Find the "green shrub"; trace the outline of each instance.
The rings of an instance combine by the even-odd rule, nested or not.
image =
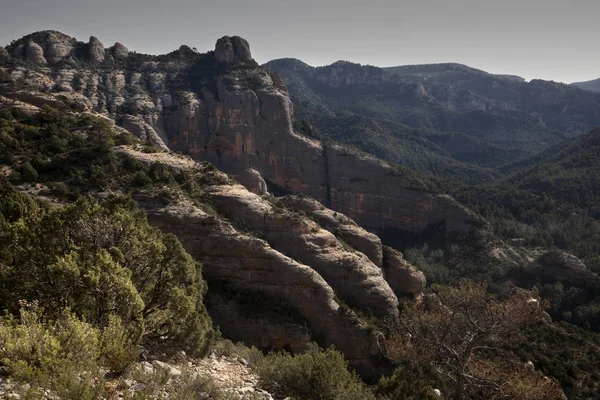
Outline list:
[[[137,171],[134,175],[132,181],[132,182],[135,186],[142,187],[150,185],[152,181],[145,173],[141,171]]]
[[[375,399],[374,395],[360,380],[357,375],[347,370],[347,364],[342,354],[332,348],[325,350],[320,349],[316,344],[310,344],[308,349],[304,354],[293,355],[284,352],[280,353],[271,353],[258,363],[256,367],[259,374],[261,385],[267,390],[285,396],[289,396],[295,399],[304,399],[308,400],[317,399],[328,400]]]
[[[29,162],[25,162],[21,167],[20,170],[21,176],[24,182],[32,182],[37,180],[39,176],[38,172],[37,171]]]
[[[410,371],[404,367],[400,367],[395,370],[393,375],[389,377],[383,377],[375,388],[375,392],[378,398],[398,400],[431,400],[440,399],[433,393],[433,389],[427,383],[433,381],[432,377],[428,376],[424,379],[418,378],[418,371]]]
[[[101,352],[99,343],[100,331],[88,324],[81,321],[70,312],[64,311],[55,322],[42,319],[42,310],[36,303],[26,304],[22,302],[22,307],[19,321],[10,316],[0,320],[0,360],[6,371],[15,381],[29,383],[33,389],[25,390],[27,398],[40,398],[42,388],[49,389],[62,399],[97,399],[103,390],[102,379],[98,363],[98,357]]]
[[[6,309],[14,314],[18,312],[17,299],[40,300],[50,317],[57,317],[67,306],[79,317],[98,327],[116,326],[114,316],[118,317],[132,340],[136,342],[144,331],[143,343],[150,346],[159,346],[165,350],[182,350],[194,354],[206,352],[215,335],[203,302],[206,286],[201,276],[201,266],[187,254],[175,236],[167,235],[148,225],[145,215],[131,199],[115,197],[100,204],[90,199],[81,198],[73,205],[61,208],[35,207],[28,203],[28,198],[6,187],[4,192],[7,196],[0,201],[0,266],[0,308]],[[119,355],[114,363],[121,364],[126,355]]]

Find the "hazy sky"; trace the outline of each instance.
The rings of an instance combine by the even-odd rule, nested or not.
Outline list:
[[[31,32],[47,29],[59,30],[86,42],[91,34],[96,36],[108,47],[118,40],[134,51],[156,54],[168,52],[186,44],[201,51],[212,50],[217,38],[224,35],[239,35],[249,40],[254,58],[261,63],[277,58],[295,57],[315,66],[328,64],[340,59],[380,66],[445,62],[457,62],[495,73],[518,74],[528,79],[537,78],[566,82],[600,78],[600,0],[361,0],[34,0],[0,0],[0,46]]]

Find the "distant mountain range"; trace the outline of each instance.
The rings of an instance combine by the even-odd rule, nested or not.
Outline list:
[[[594,80],[581,82],[577,82],[570,84],[573,86],[586,90],[600,93],[600,78]]]
[[[499,167],[536,154],[571,137],[587,132],[600,124],[600,95],[568,85],[539,80],[528,82],[517,76],[495,75],[459,64],[429,64],[381,68],[342,61],[323,67],[312,67],[296,59],[279,59],[266,63],[264,67],[280,74],[288,87],[298,119],[305,119],[323,135],[397,163],[455,180],[482,181],[497,177]]]

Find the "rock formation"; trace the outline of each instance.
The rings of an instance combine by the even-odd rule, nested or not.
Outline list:
[[[587,267],[580,259],[575,256],[565,252],[556,250],[552,250],[542,254],[534,261],[518,272],[526,278],[540,278],[546,281],[553,282],[566,282],[572,284],[581,284],[591,275],[591,271]]]
[[[95,36],[91,36],[89,41],[88,48],[88,53],[89,59],[92,64],[100,64],[104,62],[105,56],[105,51],[104,46]]]
[[[64,70],[57,71],[60,82],[53,76],[43,76],[48,82],[39,87],[79,87],[74,92],[64,94],[72,101],[83,103],[85,107],[119,120],[137,136],[174,150],[189,154],[197,160],[209,161],[223,171],[237,176],[250,168],[260,173],[274,194],[299,193],[315,198],[325,206],[346,215],[368,230],[376,233],[402,231],[419,234],[432,225],[445,227],[447,232],[459,235],[469,234],[476,227],[487,228],[484,221],[449,197],[430,192],[420,181],[407,177],[405,173],[375,158],[335,145],[325,143],[295,133],[292,126],[293,107],[286,89],[277,74],[266,71],[253,62],[248,44],[244,39],[235,36],[219,38],[214,53],[200,54],[187,51],[175,51],[171,59],[157,59],[140,64],[141,71],[77,71],[78,83],[74,73]],[[56,33],[37,33],[30,36],[38,41],[60,38],[66,47],[76,40],[64,38]],[[43,63],[42,52],[34,44],[29,58]],[[125,49],[115,45],[111,52],[117,58],[125,55]],[[189,90],[174,89],[173,82],[184,83]],[[378,265],[377,257],[368,252],[369,258]],[[219,68],[218,62],[229,64],[229,68]],[[98,44],[98,56],[93,59],[98,63],[101,57]],[[244,68],[238,68],[237,63],[245,63]]]
[[[46,64],[47,60],[44,57],[44,53],[42,48],[37,44],[33,42],[28,42],[25,46],[25,58],[30,62],[34,64]]]
[[[217,61],[224,62],[228,64],[234,64],[238,62],[248,61],[252,60],[252,58],[248,42],[244,39],[237,36],[231,37],[226,36],[218,40],[215,49],[215,57]]]
[[[268,194],[268,189],[266,183],[262,177],[259,172],[253,169],[248,169],[241,174],[237,178],[242,185],[249,191],[254,194],[261,195]]]
[[[44,55],[48,62],[55,63],[61,60],[70,54],[74,48],[75,40],[67,36],[57,32],[49,32],[45,35],[41,35],[41,37],[35,40],[44,50]]]
[[[0,46],[0,62],[6,61],[11,58],[9,54],[5,48]]]
[[[128,56],[129,52],[128,48],[126,47],[122,44],[118,42],[116,42],[110,50],[111,54],[116,60],[120,60],[125,58]]]
[[[404,259],[402,253],[385,245],[383,248],[385,275],[387,281],[397,295],[402,295],[411,294],[414,296],[419,296],[425,288],[426,284],[425,276],[422,272],[417,270]]]
[[[334,298],[334,292],[328,282],[311,266],[300,263],[276,250],[266,241],[247,233],[241,233],[232,224],[206,212],[190,202],[184,201],[165,205],[151,199],[137,197],[138,202],[146,210],[150,222],[164,231],[174,233],[192,256],[203,264],[203,274],[209,283],[208,303],[213,306],[208,310],[225,335],[233,340],[244,340],[249,344],[259,345],[264,341],[278,344],[278,348],[299,348],[301,338],[310,339],[299,330],[286,341],[279,332],[281,326],[271,321],[272,326],[262,326],[266,328],[258,337],[248,337],[248,332],[256,331],[256,322],[242,317],[232,320],[227,311],[236,311],[236,305],[218,301],[219,291],[214,287],[225,281],[233,290],[256,292],[282,301],[301,316],[322,345],[333,345],[345,354],[352,366],[367,375],[372,374],[382,351],[377,346],[377,336],[358,320],[354,313],[341,307]],[[252,198],[250,192],[237,188],[236,192],[245,193],[244,197]],[[259,200],[256,209],[261,210],[265,205]],[[326,242],[317,247],[325,250]],[[220,210],[227,209],[222,205]]]
[[[357,250],[365,254],[376,266],[381,266],[383,262],[382,245],[380,238],[359,226],[349,218],[342,214],[327,208],[317,201],[311,198],[304,196],[286,196],[279,199],[283,205],[291,209],[304,213],[314,219],[325,229],[329,231]]]
[[[126,114],[122,118],[122,125],[124,129],[125,129],[141,140],[142,142],[157,146],[164,150],[168,150],[168,148],[155,130],[148,124],[142,119],[138,117]]]

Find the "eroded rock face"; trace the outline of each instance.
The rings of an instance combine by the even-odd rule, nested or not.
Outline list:
[[[116,119],[128,114],[143,122],[144,132],[155,132],[170,149],[189,154],[197,160],[208,161],[227,173],[238,176],[250,168],[259,172],[273,194],[300,193],[315,198],[326,207],[346,215],[371,232],[380,233],[390,229],[419,233],[433,225],[444,225],[447,231],[461,235],[470,233],[475,227],[487,227],[485,222],[449,197],[429,192],[421,182],[406,177],[404,173],[374,158],[356,153],[336,145],[329,145],[295,133],[292,126],[293,107],[285,87],[278,76],[250,63],[251,55],[248,43],[239,37],[223,37],[217,42],[215,52],[197,56],[209,70],[196,77],[194,53],[167,61],[154,60],[143,63],[140,71],[79,71],[80,78],[49,83],[50,87],[73,88],[74,93],[85,93],[93,111],[110,115]],[[186,82],[190,83],[190,90],[174,90],[170,82]],[[112,50],[113,57],[126,52],[115,44]],[[369,258],[379,266],[378,255],[367,251]],[[215,61],[231,64],[229,68],[220,68]],[[245,62],[244,68],[235,69],[237,62]],[[206,78],[206,85],[194,86]]]
[[[257,292],[283,301],[305,319],[308,326],[323,346],[333,345],[344,354],[352,366],[365,376],[373,375],[381,365],[381,350],[378,344],[378,336],[361,323],[354,313],[341,307],[334,299],[334,292],[325,279],[312,267],[298,262],[275,249],[266,241],[238,231],[229,223],[204,211],[190,202],[172,203],[166,206],[147,198],[137,197],[138,202],[148,215],[150,223],[166,232],[175,234],[189,253],[203,264],[203,276],[209,281],[209,287],[224,281],[233,289]],[[217,310],[209,308],[209,312],[219,321],[223,330],[240,339],[254,342],[249,344],[260,345],[261,339],[273,343],[282,348],[296,348],[301,346],[301,338],[308,339],[300,330],[287,341],[278,332],[286,327],[274,327],[252,339],[240,331],[236,321],[226,316],[227,310],[236,309],[237,305],[217,301]],[[255,331],[256,327],[249,322],[249,326]]]
[[[118,60],[124,59],[128,56],[129,52],[128,48],[122,44],[118,42],[116,42],[111,49],[111,53],[114,58]]]
[[[266,183],[262,177],[259,172],[253,169],[248,169],[238,176],[237,177],[238,181],[250,192],[258,195],[263,195],[268,194],[268,189]]]
[[[575,284],[583,282],[591,273],[585,264],[578,258],[571,254],[557,250],[553,250],[543,254],[535,261],[526,267],[525,270],[528,275],[533,275],[542,277],[550,281],[559,281],[575,283]]]
[[[215,57],[217,61],[224,62],[228,64],[234,64],[241,61],[250,61],[252,58],[248,42],[244,39],[237,36],[231,37],[226,36],[218,40],[215,49]]]
[[[154,145],[159,147],[164,150],[169,150],[167,146],[157,132],[148,124],[142,119],[138,117],[130,115],[124,115],[122,121],[122,125],[124,129],[125,129],[144,142],[148,144]]]
[[[274,249],[296,260],[309,265],[321,275],[338,294],[350,304],[356,307],[370,310],[376,316],[381,317],[398,316],[398,300],[384,278],[381,269],[374,264],[363,254],[345,249],[335,236],[312,221],[286,209],[279,209],[264,199],[237,185],[235,186],[219,186],[209,189],[208,194],[214,206],[231,221],[264,237]]]
[[[37,40],[44,50],[44,57],[51,63],[55,63],[61,60],[70,54],[74,47],[74,40],[68,36],[54,32],[49,32],[36,40]]]
[[[100,41],[100,40],[93,36],[91,36],[89,41],[88,48],[88,55],[89,59],[92,64],[100,64],[104,62],[105,56],[105,50],[104,46]]]
[[[25,58],[30,62],[36,64],[46,64],[47,60],[45,59],[43,49],[37,44],[33,42],[28,42],[25,46],[24,50],[25,52]]]
[[[422,272],[417,270],[404,259],[402,253],[387,246],[383,246],[384,264],[386,279],[394,291],[399,295],[404,295],[409,294],[415,296],[419,296],[424,290],[426,286],[426,279]]]
[[[327,208],[317,201],[311,198],[304,196],[286,196],[279,199],[287,208],[306,213],[307,215],[316,219],[320,226],[329,231],[357,250],[365,254],[376,266],[381,266],[383,262],[382,245],[380,238],[359,226],[349,218],[342,214]]]
[[[9,54],[5,48],[0,46],[0,62],[9,60],[10,59],[10,55]]]

